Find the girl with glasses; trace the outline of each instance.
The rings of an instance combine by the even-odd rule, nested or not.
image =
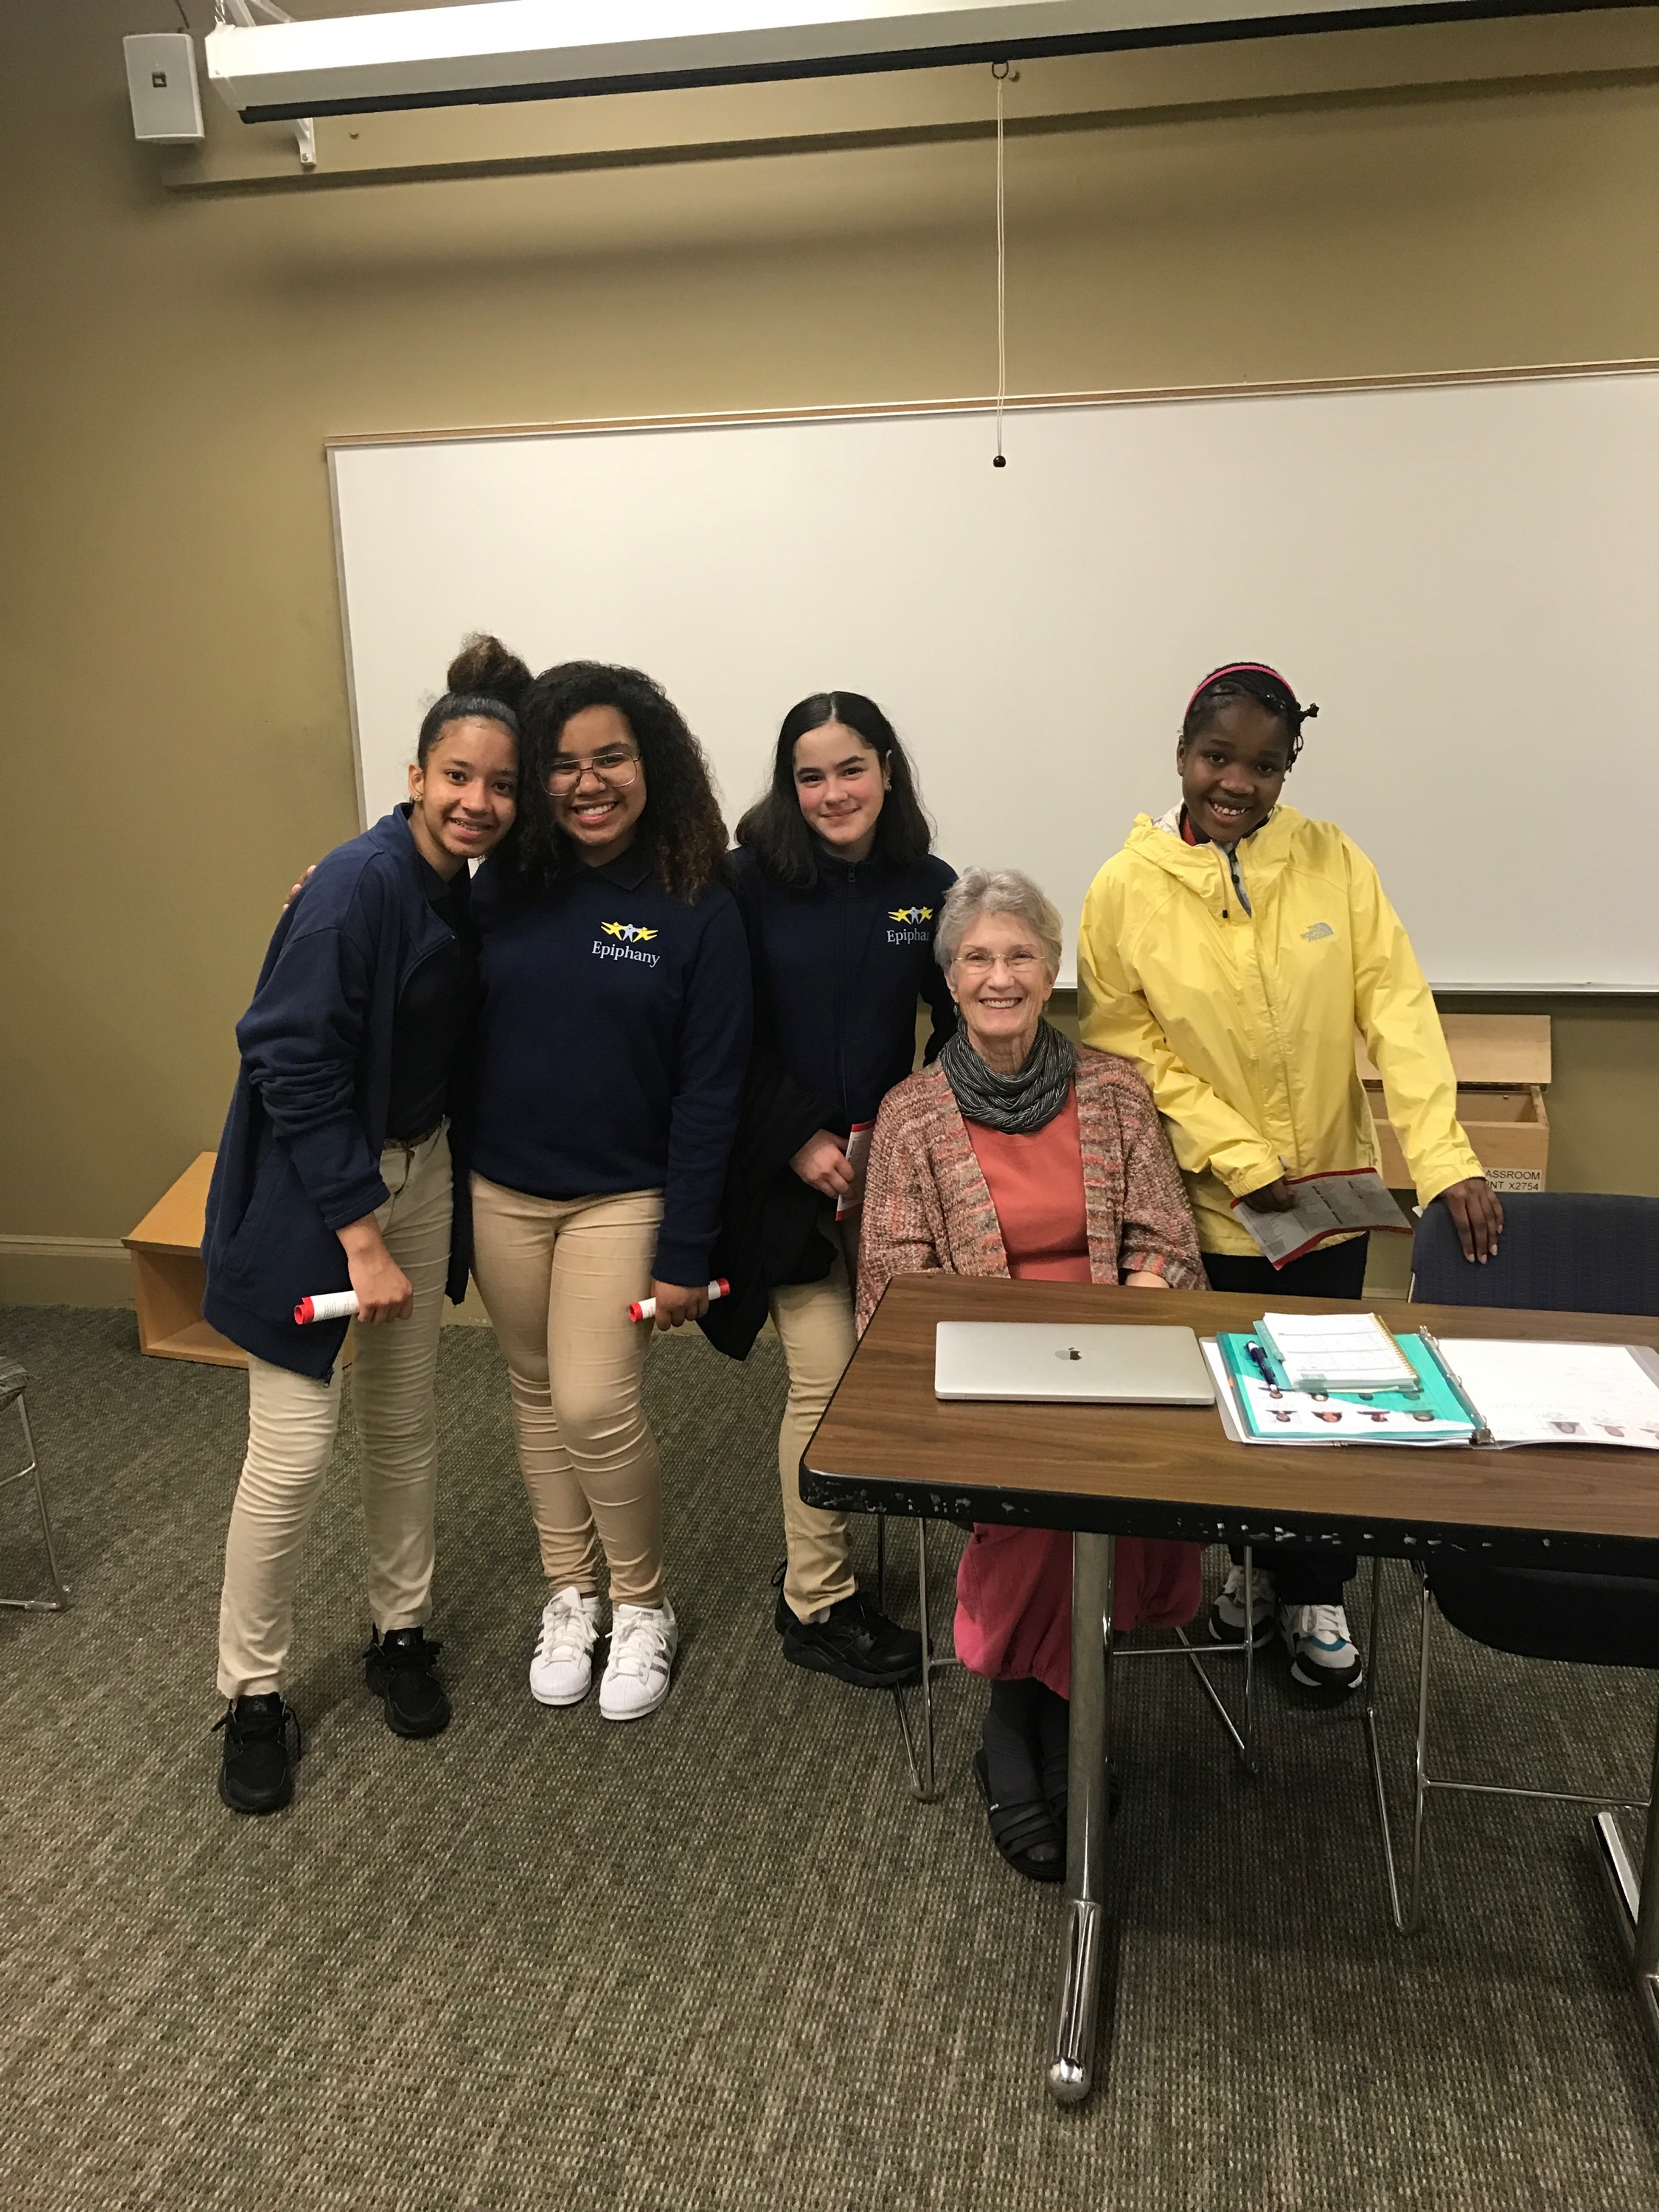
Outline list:
[[[937,918],[955,872],[930,852],[931,835],[908,757],[887,716],[866,696],[842,690],[811,696],[789,710],[778,736],[769,790],[742,819],[730,869],[754,968],[757,1033],[728,1182],[716,1268],[732,1287],[702,1324],[713,1342],[736,1358],[744,1358],[769,1313],[785,1351],[790,1380],[778,1451],[787,1556],[774,1617],[785,1661],[860,1687],[888,1687],[920,1673],[920,1637],[888,1620],[860,1593],[850,1562],[847,1516],[805,1505],[799,1494],[799,1459],[852,1353],[863,1148],[884,1096],[914,1067],[919,1004],[932,1014],[929,1060],[954,1027],[954,1009],[932,953]]]
[[[477,890],[483,990],[471,1133],[473,1269],[507,1360],[519,1453],[549,1589],[529,1669],[532,1694],[547,1706],[572,1706],[587,1695],[601,1625],[600,1554],[609,1572],[610,1650],[599,1693],[602,1717],[621,1723],[653,1713],[667,1696],[678,1630],[664,1583],[660,1465],[641,1396],[649,1327],[629,1320],[629,1303],[655,1297],[654,1328],[672,1328],[704,1313],[724,1177],[750,1038],[748,952],[736,903],[721,880],[726,836],[699,743],[658,685],[636,670],[575,661],[545,671],[526,693],[520,830],[508,865],[483,871]]]
[[[1085,1041],[1135,1061],[1151,1085],[1187,1181],[1212,1287],[1275,1296],[1360,1297],[1365,1272],[1366,1237],[1328,1243],[1275,1271],[1233,1213],[1238,1198],[1281,1211],[1295,1202],[1287,1178],[1378,1164],[1376,1136],[1354,1059],[1355,1030],[1365,1038],[1423,1205],[1440,1197],[1455,1217],[1466,1259],[1482,1263],[1497,1249],[1503,1212],[1456,1118],[1455,1079],[1430,988],[1370,860],[1334,824],[1311,819],[1279,803],[1284,782],[1302,750],[1304,722],[1317,714],[1272,667],[1243,661],[1211,672],[1188,701],[1176,754],[1182,797],[1158,821],[1139,816],[1125,846],[1097,875],[1084,908],[1079,948],[1079,1017]],[[1210,1616],[1216,1641],[1269,1640],[1277,1621],[1297,1685],[1338,1700],[1364,1679],[1342,1600],[1355,1559],[1285,1544],[1273,1547],[1249,1582],[1237,1563]]]

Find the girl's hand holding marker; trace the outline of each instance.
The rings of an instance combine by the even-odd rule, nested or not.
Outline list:
[[[629,1304],[628,1313],[629,1322],[652,1321],[659,1330],[679,1326],[684,1320],[699,1318],[708,1304],[729,1295],[730,1285],[726,1279],[715,1279],[701,1291],[653,1281],[653,1295]]]

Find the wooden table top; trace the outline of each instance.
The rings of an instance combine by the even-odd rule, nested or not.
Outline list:
[[[1399,1447],[1244,1448],[1230,1442],[1213,1408],[939,1401],[933,1394],[934,1326],[939,1320],[1188,1324],[1201,1336],[1254,1328],[1271,1302],[1259,1294],[1163,1291],[933,1274],[899,1277],[890,1285],[802,1462],[801,1496],[818,1507],[1236,1542],[1275,1537],[1408,1557],[1441,1540],[1478,1547],[1493,1562],[1614,1572],[1659,1574],[1659,1455],[1610,1447],[1413,1449]],[[1421,1305],[1388,1300],[1283,1299],[1308,1311],[1377,1311],[1396,1331],[1425,1327],[1437,1335],[1659,1345],[1659,1318]]]

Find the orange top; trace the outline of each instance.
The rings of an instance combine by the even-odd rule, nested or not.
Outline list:
[[[1087,1282],[1091,1278],[1078,1107],[1074,1085],[1060,1112],[1039,1131],[1025,1135],[1009,1135],[966,1120],[967,1132],[993,1200],[1012,1275],[1016,1279]]]

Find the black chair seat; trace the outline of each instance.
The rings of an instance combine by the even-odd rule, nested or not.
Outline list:
[[[1498,1566],[1452,1551],[1437,1553],[1427,1571],[1430,1589],[1444,1617],[1468,1637],[1492,1649],[1528,1658],[1659,1669],[1659,1580]]]

